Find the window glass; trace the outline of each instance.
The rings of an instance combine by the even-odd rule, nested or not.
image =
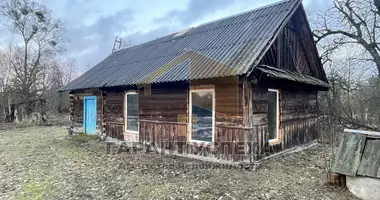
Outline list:
[[[213,118],[213,92],[209,91],[192,91],[191,94],[192,100],[191,104],[192,108],[191,135],[191,139],[194,140],[208,142],[212,142]]]
[[[277,139],[278,137],[278,96],[278,92],[274,91],[268,91],[268,125],[269,139]]]
[[[134,131],[138,132],[138,113],[139,115],[138,106],[138,95],[136,94],[127,94],[127,131]]]

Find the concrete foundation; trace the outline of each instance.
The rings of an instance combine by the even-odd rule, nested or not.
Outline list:
[[[380,179],[376,178],[363,177],[361,176],[353,177],[347,176],[346,179],[346,185],[350,192],[352,193],[359,198],[363,200],[376,200],[380,199]]]

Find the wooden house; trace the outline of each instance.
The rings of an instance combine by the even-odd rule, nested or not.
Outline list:
[[[273,153],[313,141],[319,137],[317,125],[318,115],[317,92],[329,89],[326,76],[317,51],[301,0],[288,0],[197,26],[144,43],[114,52],[109,56],[79,77],[66,85],[59,91],[70,91],[71,107],[72,131],[103,134],[117,139],[151,144],[160,149],[170,149],[180,153],[211,157],[233,161],[252,161]]]

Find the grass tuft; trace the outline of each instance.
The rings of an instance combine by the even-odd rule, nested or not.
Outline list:
[[[52,195],[53,191],[52,184],[47,183],[49,182],[45,182],[29,181],[31,182],[26,182],[21,185],[21,192],[20,192],[17,194],[16,195],[17,199],[24,200],[29,199],[40,200],[45,199],[46,196]]]
[[[72,141],[82,143],[88,142],[96,140],[100,140],[100,137],[97,135],[92,135],[81,133],[82,134],[72,136],[71,139]]]

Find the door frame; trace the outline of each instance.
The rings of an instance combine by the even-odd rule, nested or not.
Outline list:
[[[95,132],[94,134],[96,134],[97,117],[97,97],[95,96],[84,96],[83,105],[83,132],[87,134],[91,134],[93,133],[87,133],[86,130],[86,100],[95,100]]]

